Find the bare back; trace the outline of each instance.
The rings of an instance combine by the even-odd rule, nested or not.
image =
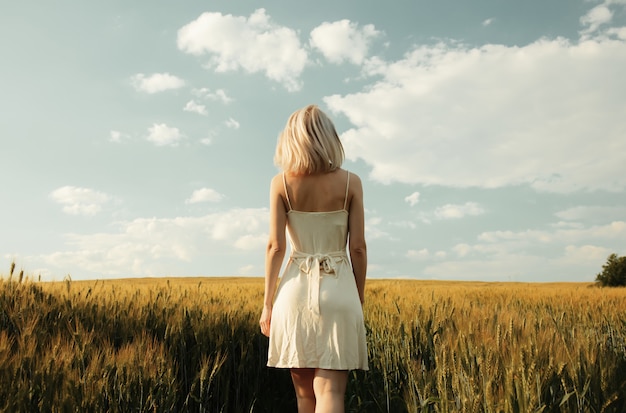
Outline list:
[[[326,212],[344,210],[349,209],[350,195],[347,191],[349,187],[349,173],[345,170],[340,168],[336,170],[325,174],[301,175],[285,175],[287,193],[283,196],[285,205],[287,212],[291,209],[302,212]]]

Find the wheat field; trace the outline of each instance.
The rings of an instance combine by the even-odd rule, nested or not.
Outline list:
[[[38,282],[12,272],[0,280],[0,412],[295,412],[295,397],[287,371],[265,368],[267,341],[257,329],[264,288],[262,278],[189,278]],[[346,412],[626,412],[626,289],[599,288],[583,283],[541,284],[458,282],[407,280],[369,280],[366,289],[365,315],[370,357],[370,372],[351,372],[346,399]]]

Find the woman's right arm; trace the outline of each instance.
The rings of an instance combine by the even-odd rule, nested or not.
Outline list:
[[[286,210],[281,194],[283,189],[281,175],[277,175],[272,180],[270,187],[270,214],[269,237],[266,251],[265,264],[265,276],[264,299],[263,308],[260,323],[261,330],[264,335],[269,336],[273,303],[275,293],[280,269],[285,255],[286,245]]]
[[[350,187],[351,197],[349,209],[349,251],[358,292],[361,303],[364,304],[364,294],[367,265],[367,249],[365,240],[363,190],[360,178],[354,174],[350,174]]]

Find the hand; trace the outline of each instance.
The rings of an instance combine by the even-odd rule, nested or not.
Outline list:
[[[263,307],[263,309],[260,320],[259,322],[262,334],[268,337],[269,338],[271,321],[272,307],[267,305]]]

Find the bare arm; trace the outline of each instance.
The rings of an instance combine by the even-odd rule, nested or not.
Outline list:
[[[350,180],[350,186],[352,195],[349,208],[349,251],[356,283],[361,303],[364,303],[364,294],[367,264],[367,251],[364,230],[364,215],[363,192],[361,180],[357,175],[351,173]]]
[[[266,251],[265,266],[265,277],[264,300],[263,308],[260,323],[261,330],[264,335],[269,336],[269,333],[274,296],[276,289],[279,272],[285,255],[286,245],[286,237],[285,233],[286,223],[286,209],[281,195],[282,191],[282,179],[280,175],[276,175],[272,180],[270,187],[270,215],[269,238]]]

